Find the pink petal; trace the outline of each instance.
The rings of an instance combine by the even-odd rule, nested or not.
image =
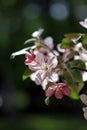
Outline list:
[[[34,62],[35,56],[33,54],[29,53],[25,55],[26,59],[25,61],[25,65],[29,65],[33,60]]]
[[[69,96],[71,92],[69,88],[67,87],[63,87],[62,90],[63,94],[67,96]]]
[[[46,90],[45,94],[47,94],[45,95],[49,97],[53,95],[55,91],[55,89],[54,85],[50,87]]]
[[[55,91],[55,97],[58,99],[62,99],[63,97],[63,95],[61,91],[59,90],[60,91]]]

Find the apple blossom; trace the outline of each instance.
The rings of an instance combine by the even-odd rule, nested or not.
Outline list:
[[[68,96],[73,99],[79,99],[79,94],[79,93],[84,86],[84,82],[87,81],[87,34],[77,33],[64,34],[65,38],[62,39],[61,44],[60,42],[57,46],[57,50],[54,50],[54,43],[53,38],[49,36],[45,38],[42,38],[42,35],[44,31],[44,29],[39,29],[32,33],[32,38],[29,39],[24,42],[24,44],[26,44],[32,42],[32,46],[30,45],[27,47],[23,49],[16,52],[12,53],[11,57],[13,58],[16,56],[21,55],[25,55],[25,59],[24,63],[27,67],[27,69],[23,75],[23,80],[24,80],[29,77],[31,77],[29,78],[37,84],[35,85],[40,85],[43,89],[47,98],[46,102],[53,94],[57,99],[62,99],[64,95]],[[83,107],[83,110],[85,119],[87,119],[87,101],[87,95],[83,94],[80,96],[81,101],[86,105],[86,107]],[[79,22],[81,26],[87,28],[87,18],[83,21]],[[63,83],[60,83],[61,79]]]
[[[54,82],[58,81],[59,77],[58,78],[58,73],[56,72],[56,68],[58,63],[57,58],[54,56],[52,56],[47,59],[45,59],[45,57],[42,53],[38,52],[35,57],[34,61],[33,61],[28,65],[29,69],[33,72],[30,76],[31,80],[36,81],[34,82],[38,85],[41,85],[45,91],[46,87],[46,86],[48,82]]]

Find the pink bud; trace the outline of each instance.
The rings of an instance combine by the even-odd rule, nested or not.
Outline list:
[[[29,65],[29,62],[30,64],[33,60],[34,62],[35,57],[34,53],[31,49],[29,54],[28,52],[25,56],[26,59],[24,63],[26,64],[24,65]]]
[[[63,95],[69,96],[70,94],[70,90],[66,84],[64,83],[59,83],[54,85],[53,85],[49,87],[46,91],[46,96],[50,97],[51,96],[54,94],[57,99],[62,99],[63,97]]]

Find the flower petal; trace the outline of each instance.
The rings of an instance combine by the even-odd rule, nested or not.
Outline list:
[[[41,36],[44,30],[45,29],[40,29],[32,33],[32,37],[33,37],[37,38]]]
[[[53,38],[52,37],[48,37],[44,39],[44,42],[49,48],[50,49],[52,50],[54,46],[53,42]]]
[[[28,67],[29,67],[29,69],[33,71],[36,71],[42,68],[37,64],[38,63],[34,61],[30,63]]]
[[[43,89],[44,90],[45,90],[48,83],[48,77],[46,77],[41,84],[41,85]]]
[[[58,99],[62,99],[63,97],[63,95],[61,91],[57,91],[56,89],[55,93],[55,97]]]
[[[49,74],[49,81],[53,82],[57,82],[59,79],[58,73],[54,72],[52,72],[50,76]]]
[[[55,85],[53,85],[51,86],[47,89],[45,93],[47,97],[48,96],[49,97],[53,95],[55,91],[56,88]]]
[[[82,27],[87,28],[87,18],[85,19],[83,20],[85,21],[81,21],[79,22],[81,26],[84,26]]]
[[[84,113],[84,118],[87,119],[87,111],[85,112]]]
[[[82,77],[84,82],[87,81],[87,72],[83,72],[82,75]]]
[[[55,68],[57,66],[58,62],[57,58],[54,56],[50,56],[47,63],[48,63],[48,64],[51,68]]]
[[[87,105],[87,95],[85,94],[81,94],[80,97],[81,101],[86,105]]]
[[[69,96],[71,92],[69,88],[67,87],[63,87],[62,90],[63,94],[67,96]]]
[[[44,55],[42,53],[38,52],[36,56],[36,61],[39,65],[43,65],[45,61],[44,60]]]

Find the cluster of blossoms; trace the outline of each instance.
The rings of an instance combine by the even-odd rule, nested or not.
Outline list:
[[[68,96],[73,99],[81,99],[82,102],[86,105],[87,105],[87,95],[85,94],[80,94],[84,86],[84,82],[86,82],[87,80],[87,34],[79,33],[71,33],[63,35],[65,36],[59,44],[57,46],[55,51],[54,48],[54,42],[52,37],[41,38],[44,31],[44,29],[39,29],[32,34],[32,38],[27,40],[24,44],[28,44],[29,46],[17,52],[11,54],[13,55],[10,55],[14,58],[15,56],[23,54],[25,55],[25,59],[24,63],[27,67],[27,68],[23,75],[23,80],[29,77],[31,77],[29,78],[37,84],[35,85],[40,85],[45,92],[46,97],[45,102],[47,105],[49,102],[50,97],[54,95],[56,98],[57,99],[62,99],[64,95],[67,96]],[[80,22],[80,26],[81,25],[86,28],[87,28],[87,19],[84,19],[86,20]],[[84,113],[84,116],[87,120],[87,107],[84,107],[83,109]],[[30,45],[30,41],[31,42],[33,43],[31,47]]]

